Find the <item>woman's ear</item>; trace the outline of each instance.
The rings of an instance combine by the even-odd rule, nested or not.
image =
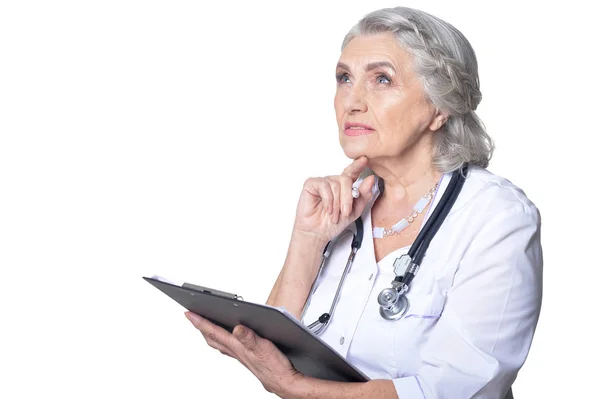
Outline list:
[[[449,113],[438,109],[437,108],[436,113],[429,126],[430,131],[436,131],[440,129],[445,124],[449,117]]]

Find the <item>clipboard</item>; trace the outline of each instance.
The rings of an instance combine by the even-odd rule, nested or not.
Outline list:
[[[273,342],[288,358],[297,371],[312,377],[327,380],[345,382],[363,382],[370,381],[368,377],[358,369],[349,363],[338,353],[318,337],[313,334],[310,330],[284,309],[245,301],[241,296],[188,283],[177,285],[155,276],[142,278],[187,309],[205,318],[231,332],[236,325],[241,324],[250,328],[260,336]]]

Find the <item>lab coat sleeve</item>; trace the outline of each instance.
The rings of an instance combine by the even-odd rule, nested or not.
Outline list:
[[[540,215],[533,204],[519,203],[497,214],[481,227],[465,251],[455,274],[452,286],[448,291],[444,308],[421,353],[422,362],[417,375],[393,379],[399,399],[470,398],[502,399],[510,387],[527,356],[540,312],[542,291],[542,253],[540,239]]]

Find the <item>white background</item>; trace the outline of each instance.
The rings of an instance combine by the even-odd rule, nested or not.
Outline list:
[[[155,398],[268,397],[260,383],[241,365],[211,349],[183,315],[183,309],[140,278],[155,274],[240,293],[247,300],[264,303],[284,260],[298,196],[306,177],[339,173],[349,162],[339,147],[333,107],[334,71],[344,33],[368,11],[401,4],[389,1],[246,2],[156,1],[12,1],[0,4],[0,398]],[[597,166],[598,144],[597,24],[588,2],[477,2],[404,1],[453,23],[469,38],[478,56],[483,100],[478,111],[498,147],[489,169],[521,186],[542,212],[545,265],[543,310],[530,355],[513,388],[517,399],[544,397],[588,397],[596,391],[599,330],[597,326],[598,259]]]

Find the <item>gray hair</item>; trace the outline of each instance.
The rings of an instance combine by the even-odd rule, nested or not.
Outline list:
[[[450,24],[425,12],[404,7],[378,9],[366,15],[347,33],[342,44],[342,50],[356,36],[392,32],[400,44],[413,55],[415,72],[419,75],[425,92],[432,104],[441,110],[449,113],[449,118],[436,135],[436,148],[432,165],[445,174],[461,167],[465,162],[487,168],[494,150],[494,144],[475,111],[482,97],[479,87],[477,60],[473,49],[462,33]]]

